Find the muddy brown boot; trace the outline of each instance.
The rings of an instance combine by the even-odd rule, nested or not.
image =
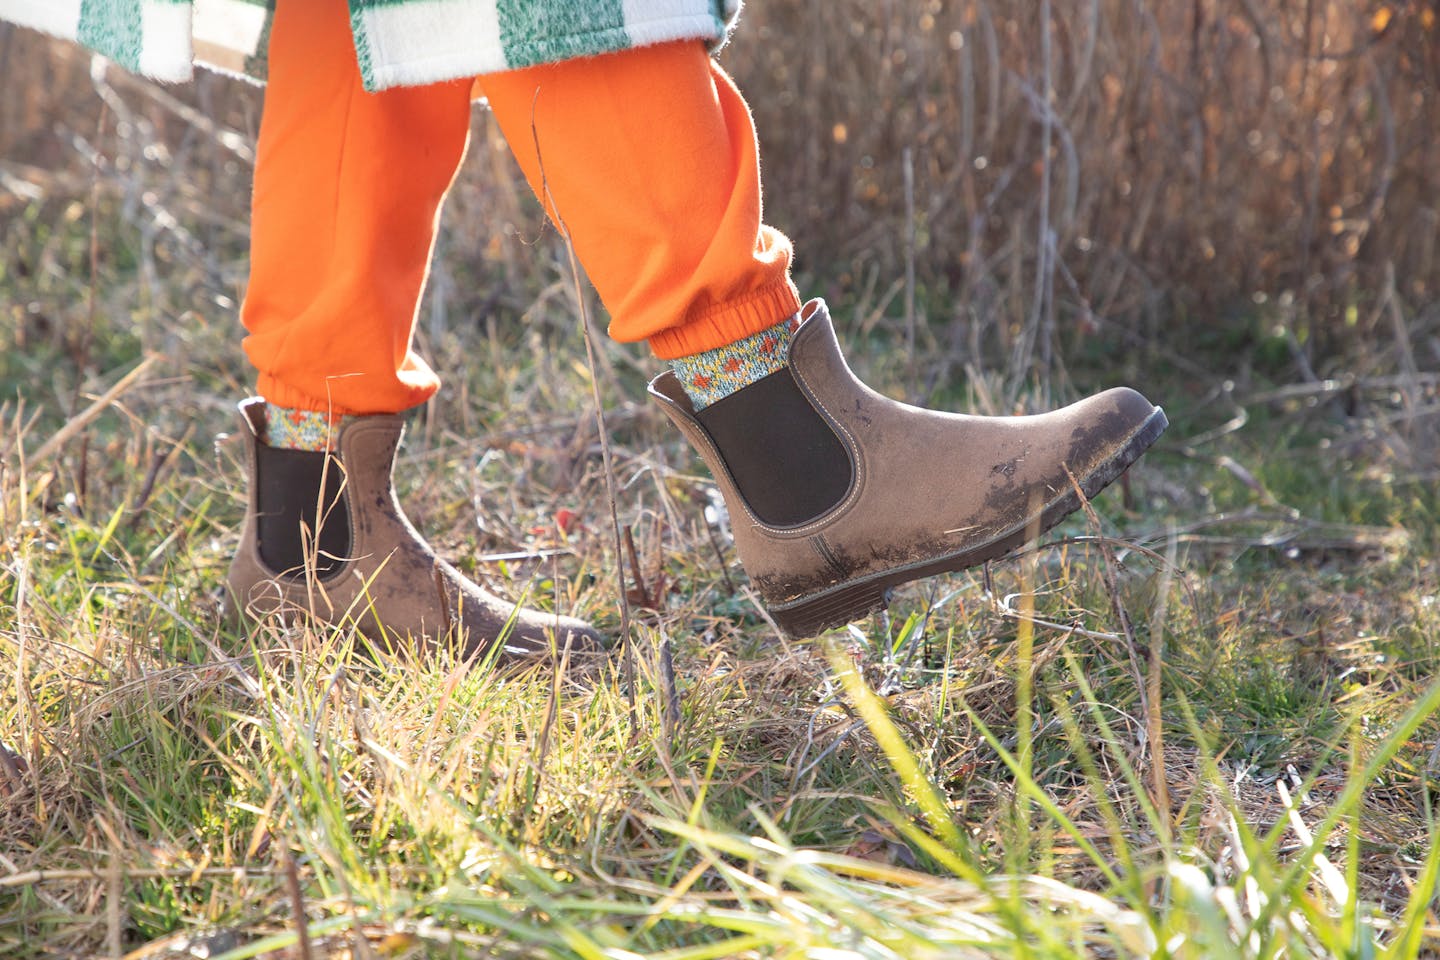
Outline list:
[[[1081,505],[1070,475],[1089,498],[1115,479],[1155,441],[1168,425],[1163,411],[1132,390],[1116,388],[1048,414],[1018,417],[980,417],[933,412],[882,397],[857,380],[842,357],[824,302],[809,303],[791,343],[786,367],[696,412],[673,372],[652,381],[649,391],[707,463],[726,501],[739,557],[778,626],[793,636],[806,637],[886,607],[892,587],[918,578],[968,567],[999,557],[1048,530]]]
[[[422,651],[449,644],[463,656],[512,662],[601,649],[599,634],[581,620],[525,609],[483,590],[435,555],[402,513],[392,484],[392,469],[404,424],[399,415],[370,415],[347,421],[340,431],[334,454],[269,447],[264,441],[265,401],[254,397],[239,405],[250,470],[249,503],[239,546],[227,576],[231,605],[254,617],[307,615],[327,624],[352,623],[381,648]]]

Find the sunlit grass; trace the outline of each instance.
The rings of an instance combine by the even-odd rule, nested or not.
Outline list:
[[[618,569],[637,597],[629,650],[564,675],[476,672],[445,656],[422,661],[377,657],[349,630],[223,624],[216,603],[244,500],[232,404],[249,388],[233,311],[244,269],[243,190],[210,194],[160,166],[108,173],[93,205],[88,182],[8,213],[0,243],[0,791],[0,956],[283,956],[319,955],[607,957],[1412,957],[1439,950],[1435,797],[1440,614],[1436,486],[1400,429],[1317,402],[1257,399],[1265,386],[1197,383],[1190,369],[1146,370],[1176,426],[1117,489],[1016,558],[902,590],[890,614],[804,643],[778,637],[746,587],[696,459],[641,400],[653,363],[610,344],[588,365],[563,248],[503,181],[457,187],[418,337],[448,384],[412,421],[398,478],[409,512],[442,553],[501,592],[620,628]],[[852,275],[834,306],[857,367],[893,393],[924,389],[992,413],[1045,404],[1069,386],[905,357],[895,348],[899,300]],[[120,200],[150,190],[194,220],[198,246],[161,233],[140,244]],[[615,556],[590,382],[604,399],[619,501],[637,556]],[[150,354],[155,365],[84,424],[76,416]],[[1116,343],[1093,339],[1095,383],[1113,381]],[[965,314],[939,287],[917,291],[933,317]],[[67,424],[74,436],[38,457]],[[1394,399],[1361,396],[1384,414]]]
[[[443,656],[423,662],[376,658],[352,634],[263,624],[247,635],[218,620],[215,601],[240,507],[234,446],[208,447],[209,425],[180,446],[148,427],[141,395],[92,425],[86,496],[78,496],[76,454],[33,465],[18,455],[44,438],[30,433],[10,448],[0,488],[0,648],[8,677],[0,725],[21,777],[5,776],[0,946],[15,956],[114,949],[158,957],[188,941],[230,958],[301,949],[437,956],[474,952],[563,957],[944,956],[1404,957],[1434,941],[1435,823],[1428,798],[1435,723],[1433,565],[1421,554],[1317,562],[1160,534],[1148,553],[1118,549],[1113,578],[1083,518],[1017,560],[905,590],[890,616],[802,644],[777,638],[747,598],[739,570],[721,577],[688,457],[648,419],[620,420],[618,462],[643,577],[677,585],[660,610],[636,610],[633,685],[621,655],[566,675],[477,673]],[[501,445],[490,455],[449,434],[427,440],[423,423],[409,442],[428,470],[401,480],[439,542],[483,553],[503,539],[572,551],[545,564],[478,564],[478,572],[614,626],[614,585],[599,473]],[[508,383],[498,422],[544,424],[584,405],[525,391],[523,373],[475,371]],[[1167,469],[1144,465],[1134,486],[1153,512]],[[1105,501],[1106,525],[1165,525]],[[575,505],[585,524],[565,535],[552,522],[556,504]],[[1149,650],[1162,642],[1159,704],[1149,702]],[[1132,649],[1113,611],[1116,599],[1136,626]],[[1429,518],[1403,501],[1390,506],[1417,527]]]

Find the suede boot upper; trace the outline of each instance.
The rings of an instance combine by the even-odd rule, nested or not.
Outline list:
[[[256,398],[240,404],[251,474],[249,505],[240,542],[227,579],[232,598],[245,613],[257,616],[307,614],[327,623],[353,622],[366,636],[386,647],[427,647],[449,643],[466,657],[486,653],[497,640],[504,642],[497,659],[514,660],[543,656],[568,647],[574,651],[600,649],[598,634],[582,621],[523,608],[486,592],[433,553],[402,512],[392,484],[392,468],[404,425],[399,415],[364,416],[345,424],[327,469],[327,492],[341,501],[324,503],[315,512],[320,487],[297,485],[289,498],[269,486],[263,491],[268,515],[282,501],[278,515],[261,516],[261,487],[265,480],[294,475],[293,452],[268,448],[261,440],[264,401]],[[324,555],[317,565],[314,553],[292,568],[276,569],[281,557],[294,558],[293,532],[277,526],[320,516],[319,544]],[[288,541],[277,551],[260,541],[266,535]],[[346,525],[342,536],[325,529],[332,522]],[[328,484],[331,473],[343,480]]]
[[[728,505],[740,560],[782,628],[802,635],[845,622],[884,605],[888,588],[917,577],[976,564],[1003,554],[1050,527],[1079,506],[1071,475],[1088,497],[1120,474],[1165,429],[1164,413],[1132,389],[1115,388],[1052,413],[1019,417],[980,417],[930,411],[885,398],[857,380],[842,357],[825,304],[813,300],[790,346],[787,370],[768,379],[770,389],[789,394],[781,405],[808,407],[808,425],[777,448],[773,434],[753,423],[755,412],[736,399],[766,383],[752,385],[696,415],[682,387],[670,373],[654,379],[649,392],[707,462]],[[803,492],[776,505],[765,500],[796,486]],[[740,418],[727,420],[725,405],[730,403]],[[807,418],[792,412],[793,424]]]

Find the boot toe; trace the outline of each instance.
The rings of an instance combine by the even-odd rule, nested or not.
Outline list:
[[[1135,425],[1142,423],[1149,419],[1157,408],[1141,393],[1131,388],[1122,386],[1111,388],[1093,396],[1089,399],[1099,409],[1109,409],[1119,421]]]
[[[501,644],[501,655],[508,659],[548,658],[557,660],[568,654],[573,656],[602,653],[605,649],[603,638],[593,626],[577,618],[551,614],[529,609],[521,609],[508,628],[498,639]]]

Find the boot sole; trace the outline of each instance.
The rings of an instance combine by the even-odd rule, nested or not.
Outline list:
[[[887,608],[893,588],[918,579],[969,568],[1003,556],[1049,531],[1081,506],[1081,499],[1072,487],[1043,508],[1037,518],[1033,516],[1011,530],[983,544],[966,548],[939,558],[869,574],[786,603],[766,606],[776,624],[790,637],[809,637]],[[1159,438],[1169,424],[1162,408],[1156,407],[1148,418],[1110,458],[1077,481],[1087,501],[1119,477]]]

